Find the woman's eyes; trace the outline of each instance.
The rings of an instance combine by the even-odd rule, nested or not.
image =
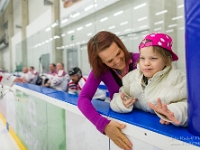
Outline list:
[[[120,55],[121,51],[119,52],[118,52],[116,56]]]

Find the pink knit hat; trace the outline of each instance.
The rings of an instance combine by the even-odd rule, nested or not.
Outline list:
[[[178,56],[172,51],[172,40],[170,36],[166,34],[162,33],[150,33],[152,34],[148,34],[142,41],[139,46],[139,50],[144,47],[153,46],[159,46],[167,50],[171,53],[172,57],[173,62],[174,61],[178,60]]]

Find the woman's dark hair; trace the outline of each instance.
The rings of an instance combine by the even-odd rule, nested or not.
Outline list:
[[[111,46],[111,45],[114,41],[120,49],[124,52],[125,60],[126,64],[128,63],[131,57],[131,55],[126,48],[120,39],[114,34],[110,32],[106,31],[102,31],[100,32],[99,32],[89,40],[87,45],[88,51],[88,57],[91,68],[92,67],[95,77],[99,77],[101,75],[106,72],[109,67],[103,63],[101,59],[98,54],[102,51],[103,51]]]

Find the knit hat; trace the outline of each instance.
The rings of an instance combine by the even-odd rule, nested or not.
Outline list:
[[[69,70],[69,76],[71,76],[75,74],[80,75],[78,76],[82,76],[82,72],[80,68],[76,67],[72,68]]]
[[[139,46],[139,51],[142,48],[150,46],[159,46],[170,52],[172,56],[172,60],[174,61],[178,60],[178,56],[172,51],[172,40],[170,36],[166,34],[162,33],[150,33],[152,34],[148,34],[142,41]]]

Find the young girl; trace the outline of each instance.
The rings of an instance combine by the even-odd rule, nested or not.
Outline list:
[[[147,112],[156,113],[160,119],[160,124],[169,124],[170,122],[175,125],[182,126],[187,126],[187,103],[186,82],[186,78],[185,74],[180,71],[173,68],[172,65],[172,61],[178,60],[178,56],[172,51],[172,40],[170,36],[163,33],[153,33],[146,36],[139,46],[140,57],[137,70],[132,71],[126,75],[123,79],[123,85],[120,89],[120,92],[115,94],[114,95],[110,105],[113,111],[122,113],[126,113],[131,111],[135,107],[142,110]]]

